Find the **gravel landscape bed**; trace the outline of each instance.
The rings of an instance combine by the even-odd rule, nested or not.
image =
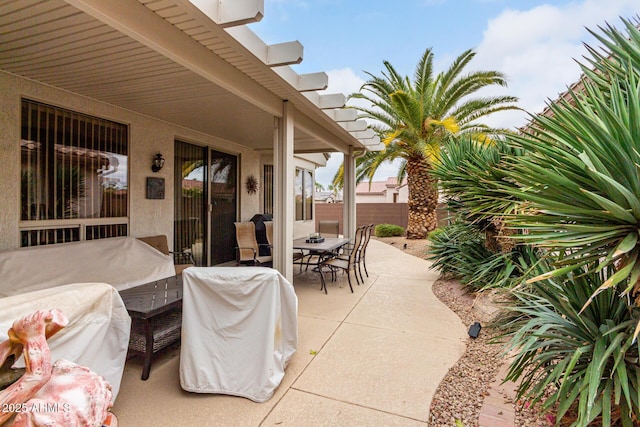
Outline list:
[[[478,426],[478,419],[484,398],[488,393],[489,385],[493,382],[502,363],[501,349],[499,345],[489,343],[492,335],[485,325],[476,339],[468,338],[466,352],[448,372],[438,387],[431,404],[430,415],[430,425],[435,427],[456,426],[456,421],[466,427]],[[457,283],[447,280],[439,279],[433,284],[432,291],[441,301],[456,313],[464,325],[470,325],[477,320],[472,311],[473,299],[465,295],[461,295],[456,288]]]

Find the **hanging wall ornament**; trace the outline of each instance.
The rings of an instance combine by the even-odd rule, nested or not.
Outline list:
[[[246,190],[248,194],[253,194],[257,193],[258,189],[258,181],[256,177],[252,175],[249,175],[246,179],[245,184]]]

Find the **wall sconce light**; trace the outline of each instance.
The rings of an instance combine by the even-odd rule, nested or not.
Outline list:
[[[163,168],[165,161],[161,153],[157,153],[152,162],[152,166],[151,168],[154,173],[158,172]]]

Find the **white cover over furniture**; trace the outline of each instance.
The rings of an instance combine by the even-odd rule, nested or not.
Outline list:
[[[59,308],[69,319],[69,324],[52,337],[48,339],[52,360],[64,359],[89,368],[96,373],[103,376],[112,386],[112,397],[114,402],[119,390],[128,348],[131,320],[118,293],[112,286],[102,283],[83,283],[62,286],[21,294],[0,299],[0,342],[8,339],[7,332],[15,320],[41,309]],[[24,362],[22,358],[16,362],[16,367],[24,367]]]
[[[284,376],[284,369],[297,348],[297,297],[291,284],[276,270],[264,267],[190,267],[183,272],[183,306],[182,339],[180,362],[180,381],[183,389],[192,392],[226,394],[240,396],[259,402],[267,401],[273,394]]]
[[[0,297],[4,297],[66,284],[95,282],[108,283],[118,290],[124,289],[175,275],[172,257],[162,253],[134,237],[117,237],[112,238],[19,249],[0,252]]]

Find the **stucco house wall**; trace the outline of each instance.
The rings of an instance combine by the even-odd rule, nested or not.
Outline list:
[[[408,189],[408,185],[405,184],[397,188],[398,198],[397,202],[402,203],[407,203],[408,201],[408,193],[409,193]]]
[[[239,181],[238,196],[238,221],[248,221],[257,213],[263,212],[263,185],[257,193],[251,194],[244,190],[244,183],[247,176],[252,175],[262,181],[264,164],[273,164],[272,153],[259,153],[242,145],[156,119],[108,104],[45,85],[4,72],[0,72],[0,160],[4,166],[0,172],[0,250],[17,248],[20,244],[19,222],[20,218],[20,127],[21,99],[25,98],[129,125],[129,234],[136,237],[160,234],[168,234],[170,245],[173,239],[174,204],[173,200],[174,178],[173,172],[174,142],[178,140],[208,147],[238,156]],[[164,177],[166,186],[164,199],[146,199],[146,177]],[[313,170],[327,161],[322,154],[308,154],[295,157],[296,167]],[[304,236],[315,231],[315,221],[295,221],[294,228],[294,237]],[[159,151],[166,160],[164,168],[156,174],[151,171],[151,160]]]
[[[356,203],[388,203],[387,199],[386,194],[382,193],[374,193],[376,194],[368,193],[356,193]]]
[[[240,183],[250,174],[261,177],[260,155],[254,151],[235,143],[155,119],[127,110],[38,83],[4,72],[0,72],[0,156],[0,209],[0,250],[17,248],[20,244],[19,232],[20,208],[20,127],[21,99],[26,98],[129,125],[129,234],[135,237],[158,234],[167,234],[171,243],[173,239],[173,197],[174,179],[173,174],[174,140],[179,140],[212,147],[217,150],[236,155],[239,159]],[[261,193],[249,195],[246,191],[239,190],[238,195],[239,220],[247,220],[260,211]],[[145,198],[147,176],[161,177],[165,179],[165,199],[157,200]],[[164,168],[156,174],[151,171],[151,159],[158,152],[162,153],[166,161]]]
[[[315,179],[315,168],[327,165],[326,164],[326,157],[321,153],[304,153],[296,156],[295,161],[296,167],[308,170],[314,171],[314,181]],[[305,237],[314,232],[315,232],[316,201],[314,200],[313,208],[314,210],[312,220],[300,220],[294,222],[293,238]],[[262,181],[263,177],[262,170],[264,169],[264,165],[273,165],[273,155],[264,153],[261,157],[261,170],[259,175],[257,174],[254,176],[260,176]],[[264,212],[264,200],[262,192],[260,195],[260,212]],[[263,189],[263,185],[261,184],[261,189]],[[248,216],[250,218],[253,214]]]

